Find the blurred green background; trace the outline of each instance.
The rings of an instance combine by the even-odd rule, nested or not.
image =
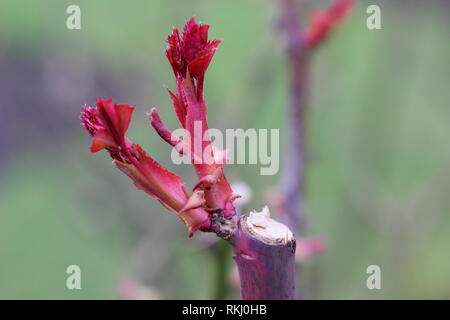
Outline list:
[[[145,113],[155,105],[171,129],[179,127],[164,87],[175,88],[172,72],[164,54],[166,37],[174,26],[182,27],[189,16],[211,25],[210,38],[224,38],[208,71],[205,90],[211,128],[280,128],[283,136],[288,92],[288,73],[277,23],[279,3],[270,0],[182,1],[167,0],[25,1],[1,0],[0,5],[0,299],[71,299],[158,298],[173,299],[238,298],[238,290],[230,280],[233,267],[230,250],[226,245],[214,243],[214,235],[199,234],[189,240],[179,219],[132,186],[129,180],[113,168],[106,153],[92,155],[88,149],[91,140],[80,126],[78,118],[81,104],[93,105],[99,95],[138,106],[128,136],[141,145],[157,160],[184,177],[190,187],[196,182],[190,166],[173,166],[170,161],[170,149],[148,126]],[[374,1],[359,1],[351,17],[314,56],[312,63],[313,78],[308,125],[309,160],[306,201],[309,217],[306,235],[323,237],[329,246],[325,252],[304,262],[301,267],[303,296],[312,299],[450,298],[450,107],[450,40],[450,4],[446,1]],[[245,181],[253,190],[253,199],[243,210],[260,209],[265,203],[267,190],[277,183],[279,176],[260,176],[258,165],[229,165],[226,170],[230,181]],[[382,30],[371,31],[366,28],[367,4],[379,4],[382,11]],[[372,264],[380,265],[382,273],[382,290],[368,290],[366,286],[366,267]],[[66,289],[66,267],[72,264],[80,265],[82,273],[82,290]],[[81,30],[68,30],[66,9],[72,3],[81,7]],[[307,8],[328,2],[310,1]]]

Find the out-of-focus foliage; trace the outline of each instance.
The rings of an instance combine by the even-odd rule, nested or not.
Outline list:
[[[176,120],[164,87],[174,88],[172,72],[164,56],[165,39],[174,25],[181,27],[190,15],[211,25],[211,37],[224,38],[208,71],[205,90],[211,128],[280,128],[284,135],[284,112],[288,97],[287,71],[276,25],[278,3],[269,0],[185,1],[164,0],[140,1],[75,1],[81,7],[82,29],[75,31],[65,29],[66,9],[73,1],[35,1],[31,4],[8,0],[0,2],[0,298],[116,298],[122,279],[135,278],[163,298],[202,298],[223,297],[221,278],[233,266],[226,247],[212,245],[213,235],[201,235],[189,240],[179,220],[135,188],[112,166],[106,154],[93,155],[88,152],[89,138],[79,126],[78,116],[82,103],[92,104],[99,95],[138,106],[130,130],[130,136],[158,160],[185,177],[191,185],[196,181],[189,167],[170,165],[170,150],[148,126],[145,114],[151,106],[158,106],[162,117],[172,128],[176,127]],[[450,77],[449,6],[445,2],[379,1],[382,9],[382,30],[370,31],[365,26],[367,1],[359,1],[354,14],[313,57],[311,103],[307,121],[309,153],[307,204],[309,214],[307,234],[324,236],[329,246],[326,252],[304,264],[301,275],[306,298],[450,298],[450,206],[449,89]],[[232,181],[244,180],[253,188],[253,199],[248,208],[261,208],[265,204],[264,190],[277,183],[278,176],[260,176],[257,165],[229,165],[226,171]],[[80,265],[82,272],[82,290],[67,290],[65,269],[70,264]],[[380,265],[382,272],[382,291],[366,289],[366,267],[372,264]],[[238,297],[233,288],[225,297]],[[227,264],[224,269],[217,260]]]

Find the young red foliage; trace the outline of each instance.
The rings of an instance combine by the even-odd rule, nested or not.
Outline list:
[[[199,180],[191,194],[187,191],[182,179],[159,164],[138,145],[127,139],[126,134],[135,107],[124,104],[114,104],[112,99],[98,99],[95,107],[84,107],[80,118],[84,127],[92,137],[91,152],[97,152],[103,149],[108,151],[116,167],[130,178],[135,186],[158,200],[169,210],[177,214],[187,226],[190,237],[196,230],[207,231],[214,231],[210,213],[220,214],[226,219],[237,214],[232,203],[239,195],[234,195],[223,171],[223,160],[225,152],[214,148],[207,133],[208,128],[206,104],[203,98],[203,87],[204,75],[217,47],[221,40],[208,40],[209,25],[199,24],[192,17],[186,24],[182,34],[175,28],[168,38],[169,45],[166,54],[174,72],[177,86],[176,93],[169,92],[177,116],[189,139],[179,140],[162,122],[155,108],[149,114],[150,122],[160,136],[180,153],[190,157],[197,172]],[[199,152],[195,146],[199,139],[201,148]],[[198,137],[196,126],[200,126],[201,137]]]
[[[226,218],[234,216],[236,212],[232,202],[236,197],[233,193],[223,171],[223,151],[213,148],[208,134],[207,109],[203,96],[203,85],[205,73],[221,40],[208,40],[208,33],[209,25],[197,23],[193,17],[186,24],[182,33],[175,27],[167,40],[169,46],[166,50],[166,55],[173,69],[176,81],[176,92],[168,91],[178,118],[186,133],[187,138],[178,144],[177,150],[184,154],[189,154],[200,180],[195,189],[204,191],[205,205],[209,211],[218,211]],[[152,111],[149,116],[151,124],[162,137],[170,137],[171,133],[158,117],[156,111]],[[200,144],[201,148],[195,148]]]
[[[207,231],[210,226],[209,213],[199,207],[180,212],[189,200],[189,195],[181,178],[171,172],[159,164],[152,158],[138,145],[131,142],[125,135],[129,125],[134,108],[124,104],[114,104],[112,99],[98,99],[95,107],[89,108],[83,105],[83,111],[81,115],[82,124],[92,137],[91,152],[97,152],[103,149],[108,151],[116,167],[130,178],[136,187],[144,191],[150,196],[159,200],[165,207],[179,216],[187,226],[190,236],[198,229]]]
[[[303,35],[305,41],[310,47],[314,47],[318,45],[323,42],[337,25],[348,15],[353,6],[353,0],[336,0],[328,7],[323,9],[319,9],[312,13],[312,16],[310,24],[306,29]]]

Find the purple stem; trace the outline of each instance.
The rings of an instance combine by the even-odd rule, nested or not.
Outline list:
[[[243,216],[238,218],[236,231],[230,241],[233,247],[234,259],[238,268],[241,286],[241,297],[246,300],[279,300],[294,299],[295,291],[295,239],[292,237],[273,239],[268,239],[257,234],[250,229],[246,222],[247,217]]]
[[[304,203],[303,194],[304,190],[305,144],[305,113],[307,98],[309,74],[309,48],[302,40],[301,33],[301,29],[298,18],[298,8],[296,0],[281,0],[281,15],[280,24],[285,36],[286,45],[286,49],[290,74],[290,100],[287,115],[288,130],[287,137],[289,149],[285,153],[285,161],[280,181],[281,189],[284,196],[284,207],[286,211],[288,225],[293,232],[297,233],[301,232],[304,226]]]

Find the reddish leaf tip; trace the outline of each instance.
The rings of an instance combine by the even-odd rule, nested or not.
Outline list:
[[[222,40],[208,40],[208,35],[209,25],[196,22],[195,17],[191,17],[184,26],[181,36],[178,29],[174,28],[172,32],[168,37],[167,41],[169,46],[166,50],[166,55],[171,65],[176,76],[179,77],[185,78],[188,70],[194,78],[201,79],[206,71],[217,47]]]
[[[346,18],[350,12],[353,6],[353,0],[335,0],[329,7],[322,9],[316,10],[312,15],[311,21],[309,27],[305,31],[303,35],[305,41],[309,46],[314,47],[322,43],[344,18]]]

